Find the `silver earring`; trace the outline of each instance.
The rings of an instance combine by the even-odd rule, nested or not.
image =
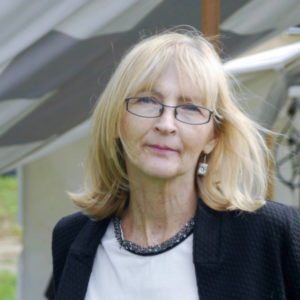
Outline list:
[[[200,162],[198,167],[197,174],[200,176],[205,176],[207,171],[208,164],[206,162],[206,155],[204,155],[204,157],[203,162]]]

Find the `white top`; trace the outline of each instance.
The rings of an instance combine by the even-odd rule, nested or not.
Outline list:
[[[103,238],[101,243],[98,247],[91,274],[86,295],[85,300],[163,300],[194,300],[199,299],[194,266],[192,256],[193,234],[176,246],[169,250],[160,254],[148,256],[143,256],[135,254],[121,248],[115,236],[113,222],[111,221]]]

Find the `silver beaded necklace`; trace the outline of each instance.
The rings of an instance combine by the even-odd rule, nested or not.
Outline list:
[[[194,217],[190,219],[178,233],[169,239],[157,245],[147,247],[143,247],[136,244],[128,240],[124,240],[120,220],[117,216],[113,218],[114,230],[115,236],[121,248],[123,248],[128,251],[138,255],[146,256],[159,254],[168,250],[174,247],[186,239],[193,231],[194,226],[195,222],[194,221]]]

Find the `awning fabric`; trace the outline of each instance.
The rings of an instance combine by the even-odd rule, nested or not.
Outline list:
[[[201,30],[201,1],[188,0],[72,0],[50,1],[46,0],[0,1],[0,25],[1,29],[0,42],[0,173],[9,170],[30,155],[55,141],[59,137],[88,120],[96,100],[103,89],[120,57],[132,45],[141,37],[160,30],[182,24],[188,24]],[[227,0],[221,1],[220,38],[224,60],[232,59],[244,51],[294,25],[299,24],[300,4],[299,0],[287,0],[283,1],[273,0]]]

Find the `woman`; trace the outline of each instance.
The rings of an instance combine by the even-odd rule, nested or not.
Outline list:
[[[300,219],[296,211],[283,205],[264,200],[267,177],[265,167],[267,149],[255,123],[245,116],[233,101],[222,65],[211,44],[195,31],[182,33],[167,32],[147,38],[136,45],[124,56],[100,98],[93,116],[93,130],[87,168],[85,190],[79,194],[71,194],[71,198],[85,211],[64,218],[56,225],[53,235],[53,261],[56,299],[210,299],[300,299]]]

